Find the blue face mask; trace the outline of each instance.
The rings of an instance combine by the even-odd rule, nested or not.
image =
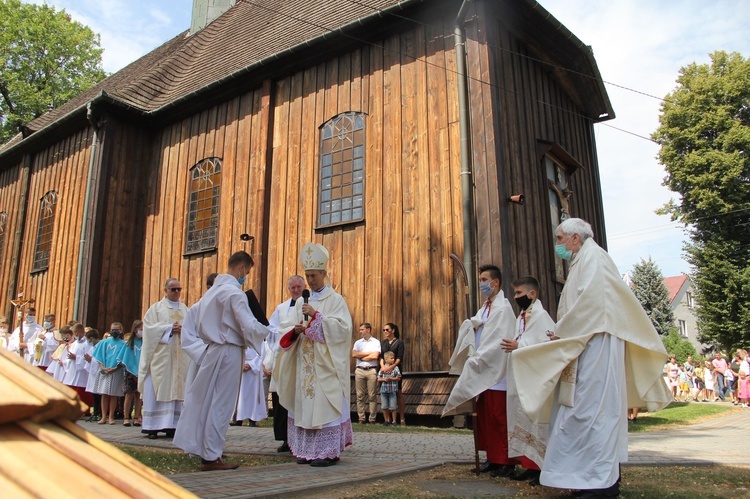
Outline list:
[[[238,283],[242,286],[245,282],[245,276],[242,277],[237,279]]]
[[[493,288],[490,282],[484,282],[480,283],[480,291],[482,295],[482,296],[487,297],[491,295],[493,291]]]
[[[44,329],[50,329],[51,327],[51,322],[45,321],[43,324]]]
[[[569,260],[572,256],[572,250],[567,249],[564,244],[559,244],[555,245],[555,251],[556,255],[565,260]]]

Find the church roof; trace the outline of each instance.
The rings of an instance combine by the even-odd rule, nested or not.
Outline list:
[[[374,36],[373,30],[362,28],[382,18],[390,25],[405,22],[407,17],[398,13],[419,3],[430,4],[432,8],[458,9],[460,1],[437,0],[331,0],[316,2],[305,0],[237,0],[236,4],[203,29],[192,35],[186,30],[154,50],[67,102],[28,123],[23,137],[20,133],[0,148],[0,155],[40,140],[36,132],[58,132],[72,118],[85,119],[88,104],[103,101],[137,115],[160,116],[165,120],[180,118],[174,112],[181,104],[212,99],[251,74],[259,75],[289,70],[292,55],[336,40],[336,46],[367,43],[365,38]],[[568,88],[578,88],[579,99],[595,121],[614,117],[591,49],[579,40],[534,0],[504,1],[504,11],[513,21],[515,28],[536,34],[530,40],[536,53],[551,63]],[[576,71],[568,73],[558,68],[569,65]]]
[[[76,392],[4,349],[0,349],[0,421],[0,489],[5,497],[50,497],[59,496],[124,498],[129,497],[191,497],[195,496],[121,451],[84,430],[76,422],[87,407],[80,400]]]

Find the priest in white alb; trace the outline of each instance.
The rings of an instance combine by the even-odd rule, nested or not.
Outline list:
[[[513,480],[529,480],[532,486],[539,485],[539,476],[545,453],[548,434],[548,424],[535,424],[524,412],[518,400],[518,390],[512,370],[513,357],[511,353],[507,372],[508,380],[507,411],[509,457],[519,457],[523,471],[509,477]],[[550,341],[549,332],[554,331],[555,324],[539,298],[539,281],[530,275],[516,279],[513,283],[514,299],[520,310],[516,323],[516,336],[513,340],[503,339],[501,343],[504,351],[509,352],[532,345]],[[545,362],[542,358],[538,362]]]
[[[189,364],[189,357],[182,352],[180,337],[183,321],[188,309],[180,300],[182,288],[179,280],[170,277],[164,284],[164,298],[150,307],[143,320],[143,340],[139,365],[138,388],[143,400],[142,419],[142,432],[148,434],[150,439],[157,439],[157,433],[163,430],[169,437],[173,435],[182,411],[185,381]]]
[[[244,353],[247,346],[259,353],[269,330],[255,319],[250,310],[246,295],[241,289],[246,277],[253,265],[252,257],[243,250],[230,255],[227,273],[216,276],[213,285],[197,303],[190,308],[190,316],[199,337],[207,346],[201,358],[195,378],[187,389],[183,414],[178,423],[173,443],[187,453],[202,457],[201,470],[206,471],[234,469],[240,465],[224,462],[221,458],[226,441],[226,434],[238,396]]]
[[[341,452],[354,441],[349,409],[350,383],[349,355],[352,347],[352,318],[343,297],[326,284],[326,268],[329,258],[328,250],[320,244],[307,243],[302,249],[300,258],[311,293],[308,304],[297,299],[289,324],[280,324],[279,331],[287,331],[280,340],[277,360],[272,374],[281,405],[288,409],[288,444],[298,463],[314,466],[328,466],[338,463]]]
[[[501,288],[502,278],[500,269],[493,265],[484,265],[479,268],[479,281],[481,293],[486,300],[475,316],[464,321],[459,330],[456,346],[449,362],[450,367],[449,374],[460,374],[443,410],[442,416],[471,412],[471,402],[476,400],[477,449],[486,451],[487,461],[481,468],[481,472],[489,472],[494,477],[511,475],[518,460],[508,457],[508,450],[506,406],[507,386],[506,372],[509,354],[501,349],[501,340],[514,338],[515,315]]]
[[[570,261],[569,273],[561,295],[553,340],[514,351],[512,366],[521,405],[529,417],[536,422],[549,422],[549,438],[540,478],[541,484],[552,487],[579,490],[578,497],[617,497],[619,493],[619,464],[627,461],[627,431],[626,412],[628,407],[645,407],[652,412],[667,406],[672,398],[662,378],[662,368],[666,352],[658,334],[635,296],[621,277],[612,259],[594,240],[591,225],[577,217],[562,222],[555,232],[557,256]]]

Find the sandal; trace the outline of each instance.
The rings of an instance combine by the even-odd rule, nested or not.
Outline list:
[[[401,420],[400,425],[401,427],[405,427],[407,426],[405,420]]]
[[[126,427],[130,427],[131,425],[131,424],[130,420],[126,419],[124,420],[123,421],[123,426]]]
[[[100,425],[106,424],[106,418],[102,418],[96,423]]]
[[[142,422],[143,421],[139,418],[135,420],[134,419],[133,426],[140,427]]]
[[[110,417],[109,422],[108,424],[110,425],[114,425],[116,424],[114,420],[115,419],[111,419]]]

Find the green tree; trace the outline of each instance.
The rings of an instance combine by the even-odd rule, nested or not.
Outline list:
[[[660,145],[659,158],[667,173],[664,184],[680,196],[679,201],[671,201],[660,211],[685,224],[691,240],[684,249],[692,266],[698,306],[696,310],[702,341],[707,344],[716,343],[729,349],[750,344],[750,190],[750,61],[739,54],[718,51],[710,55],[711,63],[700,65],[693,63],[681,68],[675,89],[666,96],[661,108],[660,125],[653,137]]]
[[[698,357],[694,345],[689,341],[681,337],[680,336],[676,328],[671,328],[667,334],[662,336],[662,341],[668,354],[674,354],[677,362],[681,364],[685,362],[688,356],[692,356],[695,362]]]
[[[663,274],[657,265],[649,258],[648,262],[642,259],[640,263],[634,265],[631,276],[632,284],[631,288],[649,317],[655,328],[660,335],[666,335],[673,326],[675,319],[671,307],[668,291],[663,281]]]
[[[0,109],[0,143],[5,142],[21,130],[23,125],[86,90],[105,77],[101,64],[101,50],[99,36],[85,26],[72,20],[64,10],[59,11],[44,4],[40,5],[22,3],[18,0],[0,0]]]

